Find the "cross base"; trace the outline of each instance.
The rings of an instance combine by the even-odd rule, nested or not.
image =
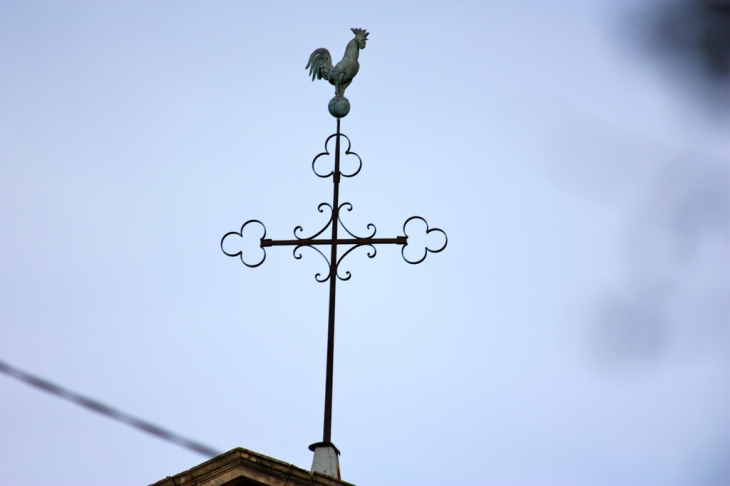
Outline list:
[[[318,472],[341,479],[338,457],[340,453],[338,449],[330,442],[320,442],[309,445],[309,449],[315,452],[311,469],[312,472]]]

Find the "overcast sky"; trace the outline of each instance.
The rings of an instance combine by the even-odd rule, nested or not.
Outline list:
[[[364,163],[360,175],[342,182],[340,199],[354,205],[344,222],[357,234],[374,222],[379,237],[399,236],[405,219],[416,214],[448,233],[449,247],[415,267],[403,262],[397,247],[381,247],[372,261],[359,249],[344,261],[353,278],[338,285],[333,432],[344,480],[360,485],[547,484],[727,484],[730,480],[730,189],[730,118],[724,101],[641,45],[635,4],[621,2],[68,2],[2,1],[0,16],[0,360],[223,451],[239,446],[309,469],[313,455],[306,447],[322,437],[328,286],[313,279],[325,266],[315,251],[296,261],[288,248],[270,248],[264,265],[252,270],[220,252],[220,237],[250,219],[263,220],[270,238],[289,239],[295,225],[312,234],[327,220],[316,205],[331,199],[331,182],[312,175],[310,164],[336,126],[326,107],[334,88],[324,81],[311,82],[304,67],[312,50],[325,46],[338,61],[356,26],[371,32],[358,75],[346,92],[353,108],[341,124]],[[0,485],[146,485],[200,463],[206,458],[0,375]]]

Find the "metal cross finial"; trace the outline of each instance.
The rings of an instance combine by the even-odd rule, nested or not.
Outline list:
[[[359,156],[350,150],[351,146],[349,138],[339,130],[341,119],[337,118],[337,132],[329,136],[325,145],[325,151],[317,155],[312,162],[312,169],[318,177],[325,178],[333,177],[333,204],[321,203],[318,208],[321,213],[324,207],[331,209],[331,216],[323,228],[311,236],[305,238],[298,236],[303,227],[297,226],[294,230],[295,239],[283,240],[275,240],[266,238],[265,226],[263,235],[260,239],[260,245],[262,249],[275,246],[294,246],[293,255],[298,259],[302,258],[299,250],[303,247],[311,247],[320,253],[327,261],[329,269],[325,277],[318,273],[315,277],[318,282],[329,282],[329,309],[325,409],[323,442],[331,442],[332,390],[333,372],[336,286],[337,278],[344,281],[351,279],[351,274],[348,270],[343,277],[338,271],[342,260],[355,249],[364,246],[369,246],[368,257],[373,258],[376,254],[375,245],[390,244],[401,245],[402,258],[408,263],[417,264],[423,261],[429,253],[438,253],[446,247],[448,241],[445,232],[438,228],[429,228],[425,220],[419,216],[414,216],[407,219],[403,226],[404,235],[393,238],[375,238],[376,228],[372,223],[367,226],[371,233],[366,236],[356,236],[341,222],[340,211],[344,208],[351,211],[352,205],[347,202],[339,204],[339,186],[341,177],[353,177],[358,174],[363,165]],[[426,246],[421,257],[415,260],[406,258],[405,249],[408,244],[407,228],[413,220],[420,220],[426,223],[426,233],[440,233],[443,237],[443,244],[433,249]],[[249,220],[242,226],[240,231],[226,233],[221,240],[221,248],[225,254],[231,257],[240,257],[243,264],[249,267],[257,267],[265,261],[265,251],[260,261],[252,263],[246,261],[242,251],[227,251],[224,244],[228,238],[234,236],[243,237],[246,227],[251,224],[264,225],[259,220]],[[336,142],[334,170],[326,174],[317,173],[316,162],[321,156],[328,155],[327,144],[334,137]],[[357,170],[347,175],[340,170],[341,141],[344,137],[348,144],[344,154],[357,156],[358,161]],[[330,246],[329,260],[316,246]],[[338,232],[340,225],[350,238],[340,238]],[[331,228],[331,238],[319,238],[328,228]],[[350,247],[338,258],[338,246]]]
[[[295,239],[283,240],[267,239],[264,224],[257,220],[250,220],[244,223],[239,231],[226,233],[221,240],[221,249],[227,256],[240,258],[243,264],[249,267],[257,267],[263,263],[266,257],[266,248],[276,246],[293,246],[293,254],[296,259],[302,258],[300,248],[307,247],[314,249],[324,258],[328,265],[328,272],[323,276],[318,272],[314,278],[319,282],[329,282],[329,307],[326,381],[323,442],[311,445],[310,449],[315,450],[315,464],[317,460],[317,447],[332,447],[336,472],[330,469],[314,469],[339,477],[339,469],[335,453],[339,453],[331,442],[332,400],[336,288],[337,279],[345,281],[351,279],[351,274],[348,270],[344,276],[340,275],[339,268],[344,258],[354,250],[363,246],[369,247],[367,256],[372,259],[376,254],[376,245],[400,245],[403,259],[410,264],[420,264],[429,253],[438,253],[446,247],[448,241],[445,232],[437,228],[429,228],[427,221],[419,216],[408,217],[403,226],[403,236],[392,238],[375,238],[376,228],[373,224],[366,225],[371,234],[364,236],[358,236],[349,231],[342,221],[340,214],[343,208],[349,211],[353,208],[349,202],[340,203],[339,194],[339,185],[342,177],[348,178],[357,175],[362,167],[362,161],[356,153],[352,152],[349,138],[340,131],[341,118],[347,113],[332,113],[337,119],[337,131],[328,137],[325,143],[325,151],[314,157],[311,168],[319,178],[333,178],[333,197],[332,204],[322,202],[318,207],[319,212],[324,212],[325,206],[331,210],[331,216],[323,228],[309,237],[301,237],[302,227],[298,225],[294,230]],[[405,249],[409,244],[407,227],[416,220],[421,221],[425,227],[425,234],[437,233],[443,236],[443,243],[432,248],[426,245],[420,257],[416,259],[410,259],[406,256]],[[259,244],[263,254],[259,261],[253,263],[245,260],[243,250],[231,251],[226,249],[227,243],[234,237],[244,238],[247,227],[253,224],[259,225],[264,229]],[[331,155],[326,146],[335,138],[334,169],[327,173],[318,173],[316,165],[319,158],[325,155]],[[348,141],[344,154],[356,156],[358,162],[357,169],[350,173],[342,172],[340,163],[342,139]],[[317,246],[329,246],[329,259]],[[340,225],[349,237],[341,238],[338,233]],[[332,229],[330,238],[321,237],[327,229]],[[355,44],[354,51],[365,46],[363,39],[360,45]],[[347,249],[338,257],[339,246]],[[362,35],[365,31],[357,29],[356,35]]]
[[[412,264],[417,264],[423,261],[429,253],[438,253],[446,247],[448,241],[445,232],[438,228],[429,228],[425,220],[419,216],[410,217],[405,222],[403,228],[404,235],[393,238],[375,238],[376,228],[372,223],[367,226],[371,233],[366,236],[356,236],[347,229],[340,218],[340,211],[345,207],[348,211],[353,208],[349,202],[339,203],[339,186],[341,177],[353,177],[358,174],[362,167],[362,162],[359,156],[350,150],[351,146],[349,138],[340,131],[341,118],[337,118],[337,132],[329,136],[325,144],[325,151],[317,155],[312,162],[312,169],[318,177],[325,178],[333,177],[333,203],[320,203],[318,210],[322,212],[324,207],[330,208],[331,216],[325,226],[314,235],[304,238],[298,236],[302,229],[299,225],[294,230],[295,239],[285,240],[275,240],[266,238],[265,226],[263,235],[260,239],[260,245],[262,249],[275,246],[294,246],[293,255],[298,259],[302,258],[299,250],[303,247],[311,247],[320,253],[328,263],[329,271],[324,277],[318,273],[315,277],[318,282],[329,282],[329,309],[326,384],[323,442],[331,442],[332,396],[334,343],[336,287],[337,278],[344,281],[352,278],[349,271],[342,277],[338,271],[342,260],[354,250],[362,246],[369,246],[368,257],[373,258],[376,254],[375,245],[389,244],[402,245],[401,252],[405,261]],[[420,220],[426,223],[426,233],[440,233],[443,237],[443,244],[433,249],[426,246],[420,259],[413,260],[406,257],[405,249],[408,244],[407,226],[414,220]],[[227,251],[225,245],[226,240],[233,236],[243,237],[246,227],[250,224],[264,225],[259,220],[249,220],[242,226],[240,231],[226,233],[221,240],[221,250],[230,257],[240,257],[243,264],[249,267],[257,267],[265,261],[265,251],[260,261],[253,263],[246,262],[242,251]],[[322,155],[329,155],[326,143],[335,137],[335,157],[334,170],[326,174],[317,173],[315,164]],[[347,174],[343,173],[340,168],[341,139],[345,138],[348,144],[345,154],[357,156],[358,168],[353,173]],[[316,246],[330,246],[329,260]],[[337,233],[340,225],[350,237],[341,239]],[[319,238],[328,228],[331,228],[331,238]],[[338,246],[350,247],[338,258]]]

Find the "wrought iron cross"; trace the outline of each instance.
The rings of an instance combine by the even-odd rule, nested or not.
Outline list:
[[[328,459],[334,462],[333,466],[317,466],[319,447],[332,448],[339,453],[331,442],[332,402],[336,288],[337,279],[345,281],[351,279],[351,274],[348,270],[343,277],[339,273],[339,268],[344,258],[354,250],[363,246],[370,247],[366,255],[370,258],[376,257],[376,245],[401,245],[401,253],[404,260],[411,264],[421,263],[429,253],[437,253],[445,249],[448,241],[445,232],[437,228],[430,228],[425,219],[419,216],[414,216],[407,219],[402,227],[404,235],[393,238],[375,238],[376,228],[373,224],[366,225],[371,234],[364,236],[358,236],[349,231],[342,221],[340,215],[343,208],[349,211],[353,209],[349,202],[339,203],[339,185],[342,177],[348,178],[356,176],[362,168],[362,160],[357,154],[351,151],[351,143],[348,137],[340,131],[341,118],[349,112],[349,103],[339,90],[329,105],[330,113],[337,118],[337,131],[328,137],[325,143],[325,151],[315,156],[312,162],[312,171],[320,178],[333,178],[333,197],[332,204],[324,202],[317,207],[321,213],[327,206],[331,211],[331,216],[323,228],[309,237],[300,237],[303,227],[297,226],[293,232],[296,239],[282,240],[266,239],[266,228],[260,220],[250,220],[244,223],[239,231],[226,233],[221,240],[221,250],[230,257],[239,257],[246,267],[257,267],[263,263],[266,257],[265,248],[276,246],[294,246],[293,254],[296,259],[301,259],[300,248],[309,247],[319,252],[328,264],[328,272],[324,277],[318,272],[314,278],[319,282],[329,282],[329,308],[323,441],[309,446],[315,453],[313,469],[339,477],[339,466],[336,457]],[[257,224],[264,228],[260,240],[263,256],[260,261],[251,264],[245,260],[242,250],[233,252],[226,250],[225,243],[228,238],[236,236],[243,239],[246,228],[251,224]],[[409,243],[407,228],[415,219],[424,222],[426,234],[437,233],[443,235],[443,244],[433,249],[425,246],[419,259],[408,259],[404,250]],[[317,171],[317,162],[323,155],[331,155],[327,147],[332,138],[335,138],[334,169],[327,173],[322,173]],[[347,148],[344,154],[356,156],[358,163],[357,169],[350,173],[342,172],[340,163],[342,138],[347,141]],[[354,51],[364,48],[364,40],[357,44],[358,35],[365,39],[367,33],[361,29],[352,29],[357,38],[350,42],[354,47]],[[349,237],[342,238],[337,234],[340,225]],[[329,259],[317,246],[329,247]],[[332,228],[330,238],[321,237],[328,228]],[[318,48],[310,59],[310,64],[317,53],[326,50]],[[338,257],[338,250],[340,246],[348,248]]]
[[[411,264],[417,264],[425,260],[428,253],[437,253],[445,249],[448,240],[444,231],[438,228],[429,228],[425,219],[419,216],[413,216],[407,219],[402,227],[404,235],[393,238],[376,238],[376,227],[372,224],[366,225],[371,234],[364,236],[357,236],[348,230],[340,218],[340,212],[344,207],[349,211],[353,208],[349,202],[339,203],[339,186],[341,177],[353,177],[359,173],[362,167],[362,161],[356,153],[352,152],[349,138],[340,131],[341,118],[337,118],[337,132],[329,136],[325,143],[325,151],[315,156],[312,163],[312,170],[320,178],[333,178],[333,195],[332,204],[322,203],[317,207],[321,213],[326,206],[331,210],[331,216],[323,228],[311,236],[304,238],[299,235],[304,229],[298,225],[294,230],[295,239],[277,240],[266,238],[265,226],[259,220],[250,220],[244,223],[239,231],[226,233],[221,240],[221,250],[230,257],[239,257],[246,267],[257,267],[263,263],[266,257],[265,249],[260,261],[253,263],[246,262],[242,251],[231,252],[227,251],[224,244],[229,237],[236,236],[242,238],[248,225],[257,224],[265,228],[259,244],[262,249],[275,246],[294,246],[293,252],[295,259],[301,259],[300,248],[309,247],[319,252],[328,263],[329,271],[324,277],[318,272],[314,278],[319,282],[329,282],[329,308],[325,400],[323,442],[331,445],[332,398],[336,291],[337,279],[345,281],[351,279],[351,274],[348,270],[343,277],[338,272],[342,260],[355,249],[364,246],[371,247],[367,254],[370,259],[376,256],[375,245],[401,245],[402,259]],[[426,224],[426,234],[436,232],[443,235],[443,244],[433,249],[425,247],[420,258],[414,260],[406,258],[405,249],[408,244],[407,226],[415,220],[419,220]],[[332,138],[335,138],[334,169],[325,175],[317,171],[317,162],[320,157],[330,154],[326,147]],[[345,139],[347,143],[346,155],[357,156],[358,168],[350,174],[343,173],[340,168],[341,139]],[[328,246],[330,255],[329,260],[316,246]],[[349,237],[341,238],[337,232],[340,225]],[[331,228],[331,238],[319,238],[328,228]],[[338,258],[338,246],[348,247]]]

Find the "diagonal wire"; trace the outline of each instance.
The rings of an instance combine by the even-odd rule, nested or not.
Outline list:
[[[0,371],[27,384],[72,402],[80,406],[126,424],[132,427],[196,452],[209,457],[218,456],[220,452],[204,445],[178,435],[148,422],[136,418],[92,399],[82,396],[53,383],[27,373],[4,362],[0,361]]]

